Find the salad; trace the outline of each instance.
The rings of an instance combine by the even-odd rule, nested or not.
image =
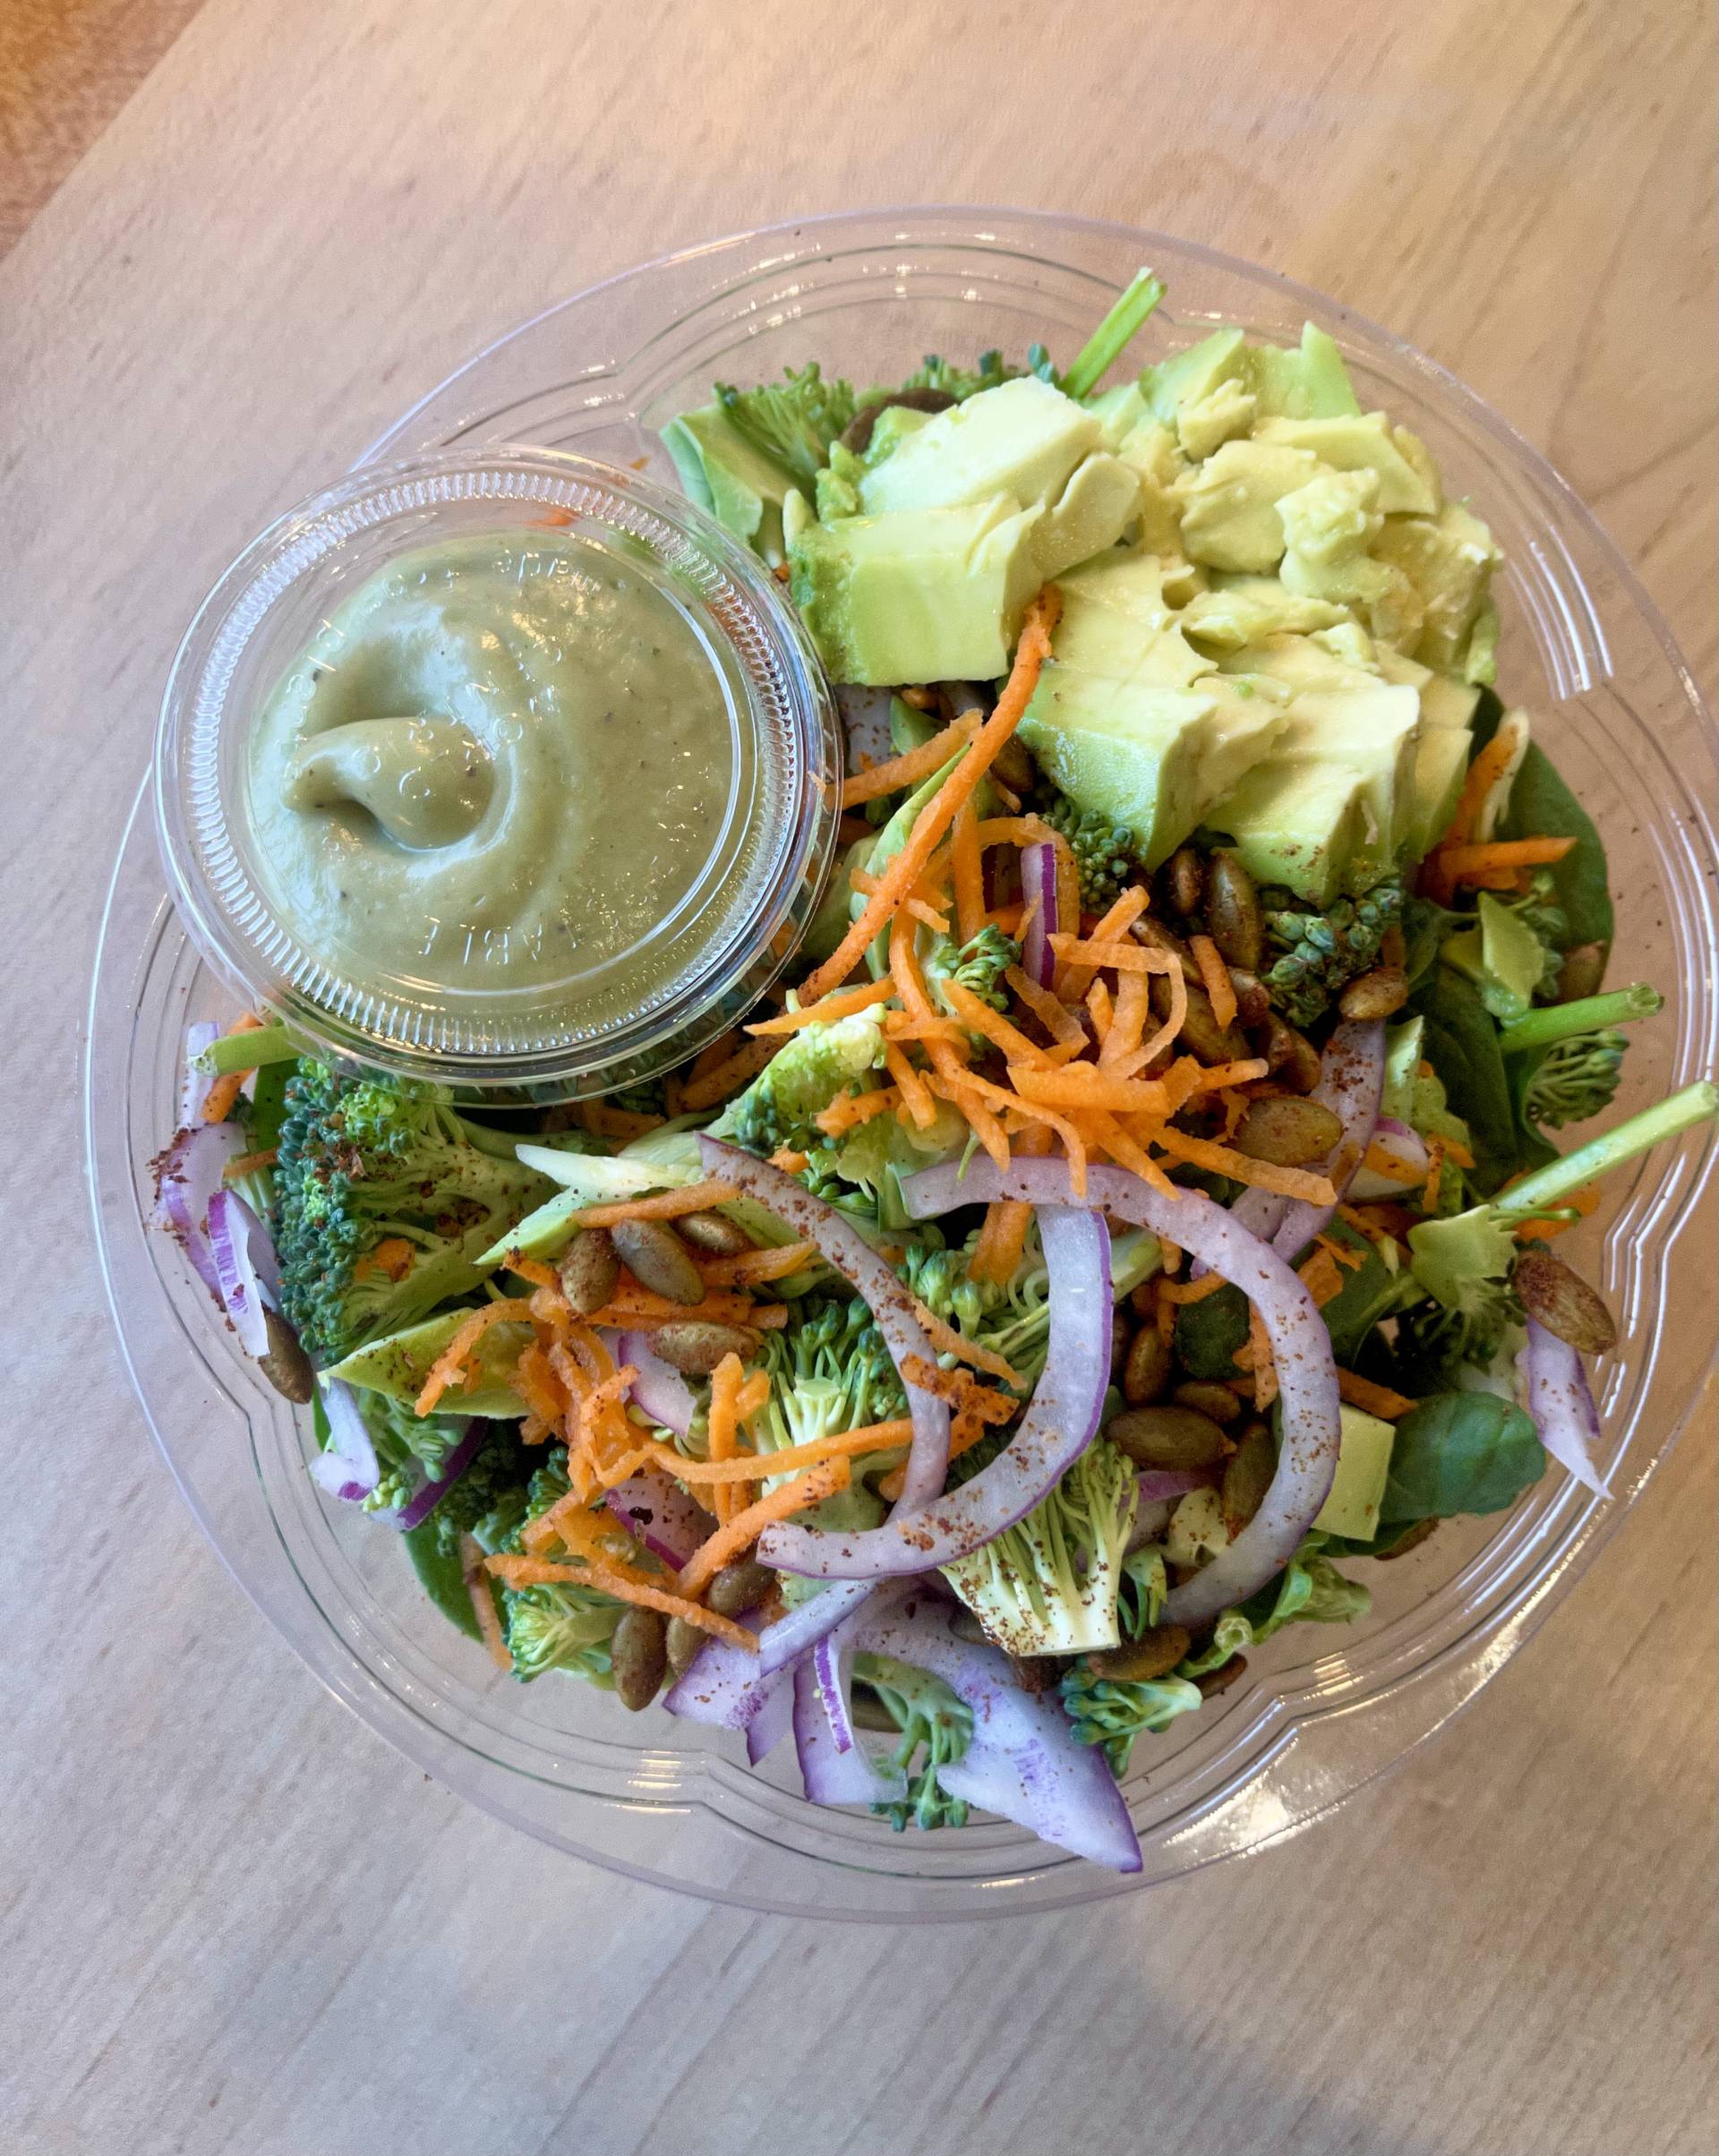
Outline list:
[[[813,361],[774,385],[717,388],[663,433],[685,489],[781,578],[834,681],[850,736],[839,865],[804,946],[747,1023],[663,1080],[564,1108],[457,1110],[440,1093],[327,1068],[266,1016],[192,1029],[178,1129],[156,1164],[160,1217],[271,1382],[315,1417],[318,1484],[398,1537],[429,1597],[518,1682],[577,1681],[739,1734],[754,1763],[791,1741],[808,1797],[931,1830],[994,1813],[1098,1864],[1139,1868],[1122,1778],[1287,1624],[1347,1622],[1369,1608],[1368,1574],[1460,1516],[1502,1513],[1548,1471],[1605,1493],[1586,1358],[1617,1345],[1605,1303],[1557,1251],[1608,1171],[1719,1110],[1707,1082],[1567,1142],[1613,1101],[1631,1028],[1662,1008],[1651,983],[1606,987],[1613,921],[1600,837],[1518,710],[1498,695],[1497,547],[1410,432],[1360,407],[1337,346],[1311,324],[1294,349],[1224,331],[1103,388],[1162,290],[1143,270],[1065,372],[1039,346],[860,391]]]

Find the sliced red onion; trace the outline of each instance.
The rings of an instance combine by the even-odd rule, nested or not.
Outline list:
[[[1270,1243],[1281,1224],[1292,1201],[1285,1196],[1253,1185],[1242,1191],[1229,1209],[1232,1218],[1261,1240]],[[1210,1269],[1202,1262],[1196,1262],[1191,1268],[1190,1279],[1199,1279]]]
[[[1605,1499],[1612,1494],[1595,1463],[1603,1431],[1579,1351],[1532,1318],[1527,1319],[1526,1343],[1517,1360],[1526,1385],[1527,1406],[1544,1448],[1578,1480]]]
[[[155,1166],[158,1194],[157,1219],[177,1241],[201,1279],[218,1300],[222,1300],[222,1290],[209,1238],[207,1221],[211,1198],[224,1187],[224,1168],[244,1150],[243,1134],[233,1123],[193,1124],[182,1127]]]
[[[1414,1129],[1394,1118],[1381,1117],[1377,1123],[1367,1151],[1376,1151],[1399,1164],[1406,1172],[1402,1176],[1391,1176],[1366,1166],[1364,1159],[1351,1180],[1348,1194],[1360,1202],[1400,1195],[1425,1180],[1431,1160],[1425,1142]]]
[[[1127,1170],[1105,1166],[1088,1169],[1088,1202],[1173,1241],[1244,1290],[1261,1315],[1271,1346],[1279,1388],[1283,1433],[1277,1473],[1254,1519],[1212,1561],[1169,1596],[1165,1611],[1173,1621],[1197,1625],[1255,1591],[1287,1565],[1327,1496],[1336,1470],[1340,1431],[1339,1398],[1330,1336],[1311,1297],[1282,1258],[1202,1194],[1189,1189],[1170,1199]],[[1070,1202],[1069,1163],[1053,1159],[1016,1159],[1005,1172],[988,1159],[975,1159],[959,1181],[954,1166],[937,1166],[904,1180],[906,1206],[918,1218],[934,1217],[958,1205],[1008,1198],[1048,1207]],[[1104,1313],[1101,1351],[1108,1365],[1110,1314]]]
[[[808,1191],[796,1178],[741,1150],[701,1134],[699,1145],[705,1167],[757,1200],[802,1237],[814,1241],[825,1259],[854,1286],[870,1307],[898,1370],[911,1356],[935,1364],[935,1354],[913,1311],[911,1295],[892,1268],[834,1208]],[[950,1424],[947,1402],[903,1377],[913,1429],[897,1514],[926,1505],[941,1492],[947,1471]]]
[[[1137,1507],[1135,1518],[1125,1547],[1125,1555],[1159,1539],[1167,1529],[1174,1507],[1170,1499],[1142,1501]]]
[[[342,1502],[357,1502],[376,1488],[381,1475],[372,1440],[352,1389],[342,1381],[329,1380],[323,1382],[322,1398],[331,1442],[310,1464],[310,1474],[319,1485]]]
[[[208,1202],[208,1236],[220,1297],[246,1354],[258,1360],[269,1351],[263,1303],[275,1303],[278,1287],[278,1272],[270,1239],[252,1208],[232,1188],[223,1187],[215,1192]]]
[[[857,1644],[928,1671],[947,1683],[973,1712],[973,1734],[964,1758],[937,1770],[947,1794],[1023,1826],[1044,1841],[1111,1869],[1128,1872],[1142,1869],[1142,1852],[1126,1805],[1100,1750],[1077,1742],[1056,1691],[1032,1695],[1022,1690],[1005,1656],[995,1648],[954,1635],[950,1605],[919,1593],[893,1604],[881,1598],[878,1614],[867,1613],[857,1628]]]
[[[203,1108],[214,1082],[214,1074],[198,1068],[198,1057],[220,1036],[221,1029],[215,1022],[200,1022],[188,1028],[185,1043],[185,1064],[179,1109],[179,1123],[182,1129],[193,1128],[201,1122]]]
[[[852,1724],[850,1696],[851,1659],[858,1630],[880,1606],[880,1597],[871,1595],[797,1664],[793,1677],[793,1730],[806,1794],[813,1801],[824,1803],[867,1803],[897,1801],[906,1793],[906,1776],[901,1769],[879,1769],[858,1738]]]
[[[647,1467],[609,1490],[605,1494],[605,1505],[626,1529],[660,1560],[677,1570],[684,1565],[709,1532],[708,1524],[694,1500],[663,1471]]]
[[[630,1391],[631,1400],[655,1424],[684,1437],[690,1432],[697,1405],[683,1376],[654,1352],[647,1332],[632,1330],[623,1332],[604,1330],[603,1336],[618,1365],[629,1365],[637,1373]]]
[[[1019,858],[1023,905],[1038,904],[1022,937],[1022,970],[1038,986],[1048,989],[1052,987],[1056,962],[1049,937],[1060,928],[1056,856],[1055,846],[1046,841],[1022,848]]]
[[[758,1710],[774,1681],[862,1603],[872,1591],[868,1582],[843,1582],[821,1591],[758,1631],[758,1650],[755,1655],[720,1639],[710,1642],[667,1695],[663,1703],[671,1714],[706,1724],[744,1730]]]
[[[780,1673],[765,1689],[757,1709],[747,1724],[745,1734],[748,1763],[757,1767],[790,1732],[794,1718],[795,1694],[793,1679],[786,1673]]]
[[[440,1476],[423,1484],[405,1506],[394,1513],[382,1515],[402,1532],[409,1531],[423,1522],[468,1469],[492,1433],[488,1419],[474,1418],[468,1430],[448,1456]]]
[[[790,1521],[767,1530],[757,1546],[761,1560],[782,1570],[816,1578],[874,1578],[921,1573],[961,1559],[991,1540],[1038,1505],[1097,1433],[1109,1375],[1113,1315],[1108,1235],[1099,1213],[1066,1203],[1043,1206],[1037,1216],[1048,1273],[1049,1336],[1045,1366],[1026,1414],[1010,1444],[967,1484],[910,1512],[904,1502],[881,1527],[846,1535]],[[951,1203],[982,1202],[973,1180],[974,1163],[958,1191]]]
[[[1381,1020],[1339,1022],[1322,1050],[1322,1076],[1311,1097],[1335,1110],[1342,1125],[1342,1134],[1323,1168],[1334,1189],[1333,1202],[1321,1206],[1300,1200],[1289,1202],[1271,1239],[1271,1249],[1287,1262],[1292,1262],[1330,1221],[1360,1167],[1379,1117],[1385,1068],[1384,1025]]]
[[[1153,1470],[1141,1470],[1136,1478],[1141,1502],[1144,1504],[1176,1501],[1197,1488],[1211,1486],[1216,1477],[1210,1471],[1202,1469]]]
[[[854,774],[887,760],[894,754],[891,732],[892,692],[888,689],[842,684],[835,688],[835,695],[845,733],[848,767]]]

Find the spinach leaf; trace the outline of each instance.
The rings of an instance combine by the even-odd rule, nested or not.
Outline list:
[[[1238,1374],[1234,1354],[1243,1347],[1249,1335],[1249,1313],[1247,1301],[1240,1289],[1227,1283],[1214,1293],[1178,1311],[1174,1340],[1176,1356],[1192,1376],[1202,1380],[1224,1382]]]
[[[1476,755],[1491,742],[1504,715],[1505,707],[1495,689],[1490,686],[1482,686],[1471,723],[1472,755]]]
[[[1513,784],[1508,811],[1499,825],[1498,836],[1505,839],[1543,835],[1575,837],[1577,843],[1563,860],[1551,868],[1553,886],[1569,927],[1567,948],[1593,941],[1611,945],[1614,926],[1604,848],[1594,824],[1537,743],[1530,745]]]
[[[433,1516],[400,1536],[411,1563],[431,1602],[458,1629],[475,1639],[482,1637],[458,1553],[441,1550],[437,1542],[437,1524]]]
[[[1331,1336],[1333,1353],[1340,1365],[1351,1365],[1380,1322],[1424,1293],[1406,1270],[1393,1274],[1381,1258],[1375,1245],[1341,1220],[1334,1220],[1323,1232],[1331,1239],[1341,1242],[1364,1256],[1360,1267],[1345,1270],[1341,1291],[1323,1306],[1321,1313]],[[1204,1305],[1195,1305],[1188,1314]]]
[[[1500,1047],[1497,1025],[1484,1006],[1476,987],[1450,966],[1439,964],[1414,999],[1415,1006],[1424,1018],[1424,1052],[1444,1086],[1450,1108],[1467,1123],[1476,1161],[1468,1179],[1479,1196],[1490,1196],[1522,1164],[1521,1135]]]
[[[1381,1514],[1381,1524],[1499,1511],[1509,1508],[1543,1473],[1546,1456],[1530,1416],[1520,1408],[1491,1392],[1450,1392],[1423,1401],[1398,1423]]]

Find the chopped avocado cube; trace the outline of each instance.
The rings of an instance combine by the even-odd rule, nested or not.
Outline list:
[[[1388,645],[1375,646],[1375,664],[1387,680],[1414,685],[1420,693],[1423,726],[1470,731],[1479,699],[1479,689],[1407,657]]]
[[[791,592],[834,680],[870,685],[993,678],[1005,671],[1027,603],[1042,581],[1032,542],[1040,510],[1020,510],[1009,496],[987,502],[882,516],[858,516],[803,531],[791,555]]]
[[[1303,634],[1336,626],[1345,619],[1344,609],[1329,602],[1287,592],[1278,579],[1262,576],[1221,575],[1213,577],[1211,589],[1189,600],[1180,618],[1184,635],[1224,651],[1236,651],[1279,634]]]
[[[1374,556],[1400,569],[1419,594],[1425,612],[1422,636],[1414,655],[1435,668],[1460,667],[1501,557],[1486,526],[1461,504],[1449,502],[1436,517],[1390,518],[1373,544]]]
[[[1135,471],[1140,482],[1140,543],[1142,548],[1170,560],[1184,558],[1181,534],[1182,503],[1174,491],[1175,483],[1187,467],[1170,426],[1150,418],[1129,430],[1116,453]]]
[[[1213,672],[1211,663],[1188,645],[1167,610],[1161,624],[1153,628],[1099,604],[1069,608],[1065,623],[1059,623],[1056,642],[1059,664],[1120,682],[1141,682],[1184,688]]]
[[[1391,564],[1373,559],[1367,551],[1385,522],[1377,509],[1378,479],[1372,470],[1325,471],[1300,489],[1281,498],[1277,509],[1287,541],[1279,574],[1287,589],[1364,610],[1370,633],[1400,651],[1412,652],[1420,637],[1424,612],[1419,595],[1403,572]]]
[[[1042,579],[1048,580],[1113,546],[1140,511],[1141,483],[1133,468],[1110,453],[1094,452],[1077,466],[1056,500],[1045,509],[1033,535],[1033,549]]]
[[[1496,605],[1488,599],[1477,618],[1462,662],[1463,679],[1468,683],[1484,687],[1494,685],[1496,679],[1496,662],[1500,621]]]
[[[1173,425],[1181,405],[1203,399],[1226,381],[1246,381],[1249,357],[1243,331],[1230,329],[1217,330],[1200,342],[1144,370],[1139,382],[1151,416]]]
[[[1258,413],[1257,399],[1237,381],[1224,381],[1203,397],[1179,406],[1175,418],[1177,441],[1184,455],[1195,461],[1204,459],[1224,442],[1250,434]]]
[[[1423,859],[1449,825],[1461,791],[1469,762],[1470,739],[1465,727],[1428,723],[1424,690],[1422,694],[1422,726],[1415,746],[1411,792],[1412,807],[1399,850],[1405,865]]]
[[[1178,478],[1174,490],[1182,506],[1182,545],[1189,559],[1224,571],[1265,573],[1276,569],[1285,552],[1285,530],[1277,505],[1309,487],[1324,468],[1309,450],[1248,440],[1226,442],[1203,463]]]
[[[1544,963],[1544,950],[1532,929],[1518,914],[1485,891],[1479,894],[1477,925],[1448,937],[1441,946],[1440,958],[1476,983],[1486,1008],[1501,1023],[1523,1015],[1530,1009]]]
[[[1329,418],[1272,417],[1261,422],[1254,438],[1260,441],[1307,450],[1330,468],[1348,472],[1370,470],[1379,478],[1377,507],[1387,514],[1404,513],[1436,516],[1441,505],[1436,473],[1424,445],[1405,429],[1392,427],[1382,411],[1366,415]]]
[[[1147,402],[1138,381],[1133,381],[1082,399],[1084,408],[1099,419],[1102,432],[1102,446],[1114,453],[1131,431],[1149,416]]]
[[[869,515],[951,508],[1007,494],[1026,509],[1056,501],[1081,462],[1101,446],[1103,429],[1099,418],[1047,382],[1029,374],[973,395],[907,435],[860,483],[862,509]]]
[[[1201,822],[1207,809],[1266,749],[1283,723],[1282,700],[1274,693],[1243,695],[1235,684],[1209,676],[1190,688],[1116,679],[1053,663],[1046,667],[1021,726],[1022,738],[1056,784],[1083,808],[1097,809],[1130,830],[1147,866],[1157,866]]]
[[[1310,323],[1304,323],[1299,349],[1292,350],[1270,345],[1253,346],[1249,352],[1249,378],[1261,415],[1298,418],[1335,418],[1359,415],[1360,408],[1339,350],[1329,334]]]
[[[1268,753],[1203,819],[1212,830],[1227,834],[1256,882],[1284,885],[1313,904],[1326,906],[1341,891],[1364,892],[1393,870],[1400,826],[1408,817],[1419,706],[1415,690],[1361,675],[1356,684],[1302,689],[1289,708],[1287,723]]]
[[[1371,1541],[1376,1536],[1396,1433],[1392,1424],[1345,1403],[1340,1409],[1340,1443],[1338,1461],[1330,1493],[1312,1524],[1314,1531],[1338,1535],[1358,1541]]]
[[[1278,633],[1267,635],[1257,642],[1224,654],[1219,664],[1226,673],[1266,675],[1297,692],[1320,689],[1362,689],[1377,685],[1379,675],[1365,657],[1357,665],[1355,649],[1331,646],[1335,630],[1323,629],[1307,634]]]
[[[688,497],[736,536],[748,543],[773,566],[785,558],[782,516],[788,495],[798,491],[793,474],[759,451],[734,425],[718,404],[680,415],[660,434]]]

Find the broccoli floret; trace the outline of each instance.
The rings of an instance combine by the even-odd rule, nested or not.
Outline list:
[[[936,1315],[971,1336],[976,1335],[988,1316],[1005,1298],[1007,1290],[997,1283],[972,1279],[969,1266],[972,1236],[962,1248],[936,1247],[928,1242],[907,1247],[899,1270],[909,1290]]]
[[[754,1082],[722,1113],[711,1132],[766,1159],[783,1147],[810,1153],[826,1142],[815,1119],[842,1094],[868,1089],[871,1072],[884,1062],[884,1039],[880,1019],[874,1008],[831,1022],[808,1024],[791,1036]]]
[[[412,1323],[442,1303],[469,1294],[481,1284],[477,1256],[554,1191],[550,1180],[517,1162],[508,1138],[468,1123],[426,1089],[393,1091],[371,1081],[347,1081],[321,1065],[303,1063],[287,1084],[275,1171],[275,1245],[281,1268],[281,1305],[312,1357],[324,1365],[338,1362],[360,1344]]]
[[[1557,1128],[1594,1116],[1610,1104],[1618,1090],[1623,1057],[1629,1044],[1626,1035],[1615,1029],[1604,1029],[1560,1040],[1550,1048],[1528,1082],[1523,1099],[1524,1112],[1534,1122]]]
[[[1061,1696],[1078,1742],[1102,1746],[1113,1774],[1119,1780],[1126,1774],[1136,1738],[1143,1732],[1161,1732],[1181,1714],[1199,1709],[1203,1697],[1194,1683],[1175,1675],[1155,1680],[1119,1681],[1099,1678],[1083,1660],[1061,1679]]]
[[[1167,1564],[1162,1545],[1149,1543],[1124,1557],[1118,1600],[1119,1628],[1124,1638],[1134,1642],[1159,1623],[1168,1591]]]
[[[765,1450],[778,1450],[902,1416],[907,1411],[904,1390],[871,1310],[862,1297],[806,1297],[789,1325],[766,1336],[762,1362],[772,1380],[771,1399],[753,1427]]]
[[[1082,808],[1067,797],[1060,795],[1042,812],[1045,821],[1068,841],[1079,877],[1081,906],[1084,912],[1101,912],[1112,903],[1125,886],[1136,880],[1139,874],[1131,832],[1097,810]]]
[[[965,1802],[946,1796],[938,1779],[940,1768],[962,1758],[971,1741],[973,1712],[940,1678],[892,1657],[861,1651],[854,1659],[854,1679],[868,1686],[901,1731],[901,1741],[885,1763],[910,1775],[906,1799],[872,1808],[899,1832],[911,1821],[922,1829],[964,1826],[969,1812]],[[911,1763],[923,1746],[925,1759],[916,1771]]]
[[[827,461],[833,444],[855,415],[856,398],[850,383],[839,378],[825,381],[816,361],[800,370],[784,369],[784,381],[744,390],[723,384],[716,385],[716,400],[736,430],[765,455],[787,468],[809,488],[815,483],[818,471]]]
[[[617,1599],[571,1583],[562,1582],[529,1587],[506,1595],[506,1638],[516,1675],[526,1682],[552,1670],[560,1669],[604,1689],[612,1689],[611,1647],[613,1633],[627,1605]]]
[[[543,1467],[543,1448],[523,1445],[515,1423],[498,1420],[482,1450],[432,1511],[438,1545],[452,1554],[463,1535],[470,1534],[487,1555],[514,1545],[526,1519],[566,1492],[565,1453],[558,1450],[555,1458],[561,1465],[558,1489],[542,1502],[532,1504],[530,1493]]]
[[[982,390],[994,388],[1016,376],[1022,370],[1005,364],[999,350],[993,349],[981,354],[974,369],[963,369],[935,355],[927,355],[921,366],[899,385],[902,389],[932,389],[948,395],[958,403]],[[872,402],[890,393],[886,391],[869,391],[864,401]]]
[[[1400,882],[1382,882],[1360,899],[1340,898],[1323,914],[1296,909],[1290,894],[1270,891],[1262,894],[1264,922],[1270,944],[1281,954],[1261,977],[1269,998],[1290,1023],[1304,1029],[1316,1022],[1349,980],[1376,966],[1384,934],[1403,918],[1405,896]]]
[[[902,1266],[904,1279],[928,1307],[970,1339],[1004,1357],[1030,1385],[1041,1371],[1048,1343],[1049,1324],[1048,1273],[1035,1234],[1031,1234],[1021,1261],[1005,1287],[971,1280],[969,1264],[979,1230],[974,1230],[959,1253],[911,1246]],[[1110,1255],[1113,1294],[1120,1301],[1156,1270],[1159,1256],[1159,1242],[1146,1230],[1131,1230],[1112,1241]]]
[[[447,1460],[469,1428],[466,1418],[442,1415],[418,1417],[409,1404],[368,1390],[355,1390],[353,1396],[374,1447],[381,1474],[378,1485],[363,1502],[364,1510],[398,1510],[410,1501],[425,1481],[443,1473]]]
[[[1121,1452],[1106,1438],[1090,1445],[1037,1508],[971,1555],[941,1570],[997,1644],[1016,1656],[1073,1653],[1117,1645],[1120,1636],[1117,1606],[1123,1553],[1139,1501],[1135,1479]]]
[[[1000,985],[1005,970],[1020,963],[1020,945],[995,925],[988,925],[964,944],[957,945],[953,938],[939,937],[925,962],[925,980],[935,996],[945,980],[954,980],[995,1010],[1006,1010],[1008,1002],[1007,990]],[[940,997],[944,1009],[948,1010],[947,1003]]]

